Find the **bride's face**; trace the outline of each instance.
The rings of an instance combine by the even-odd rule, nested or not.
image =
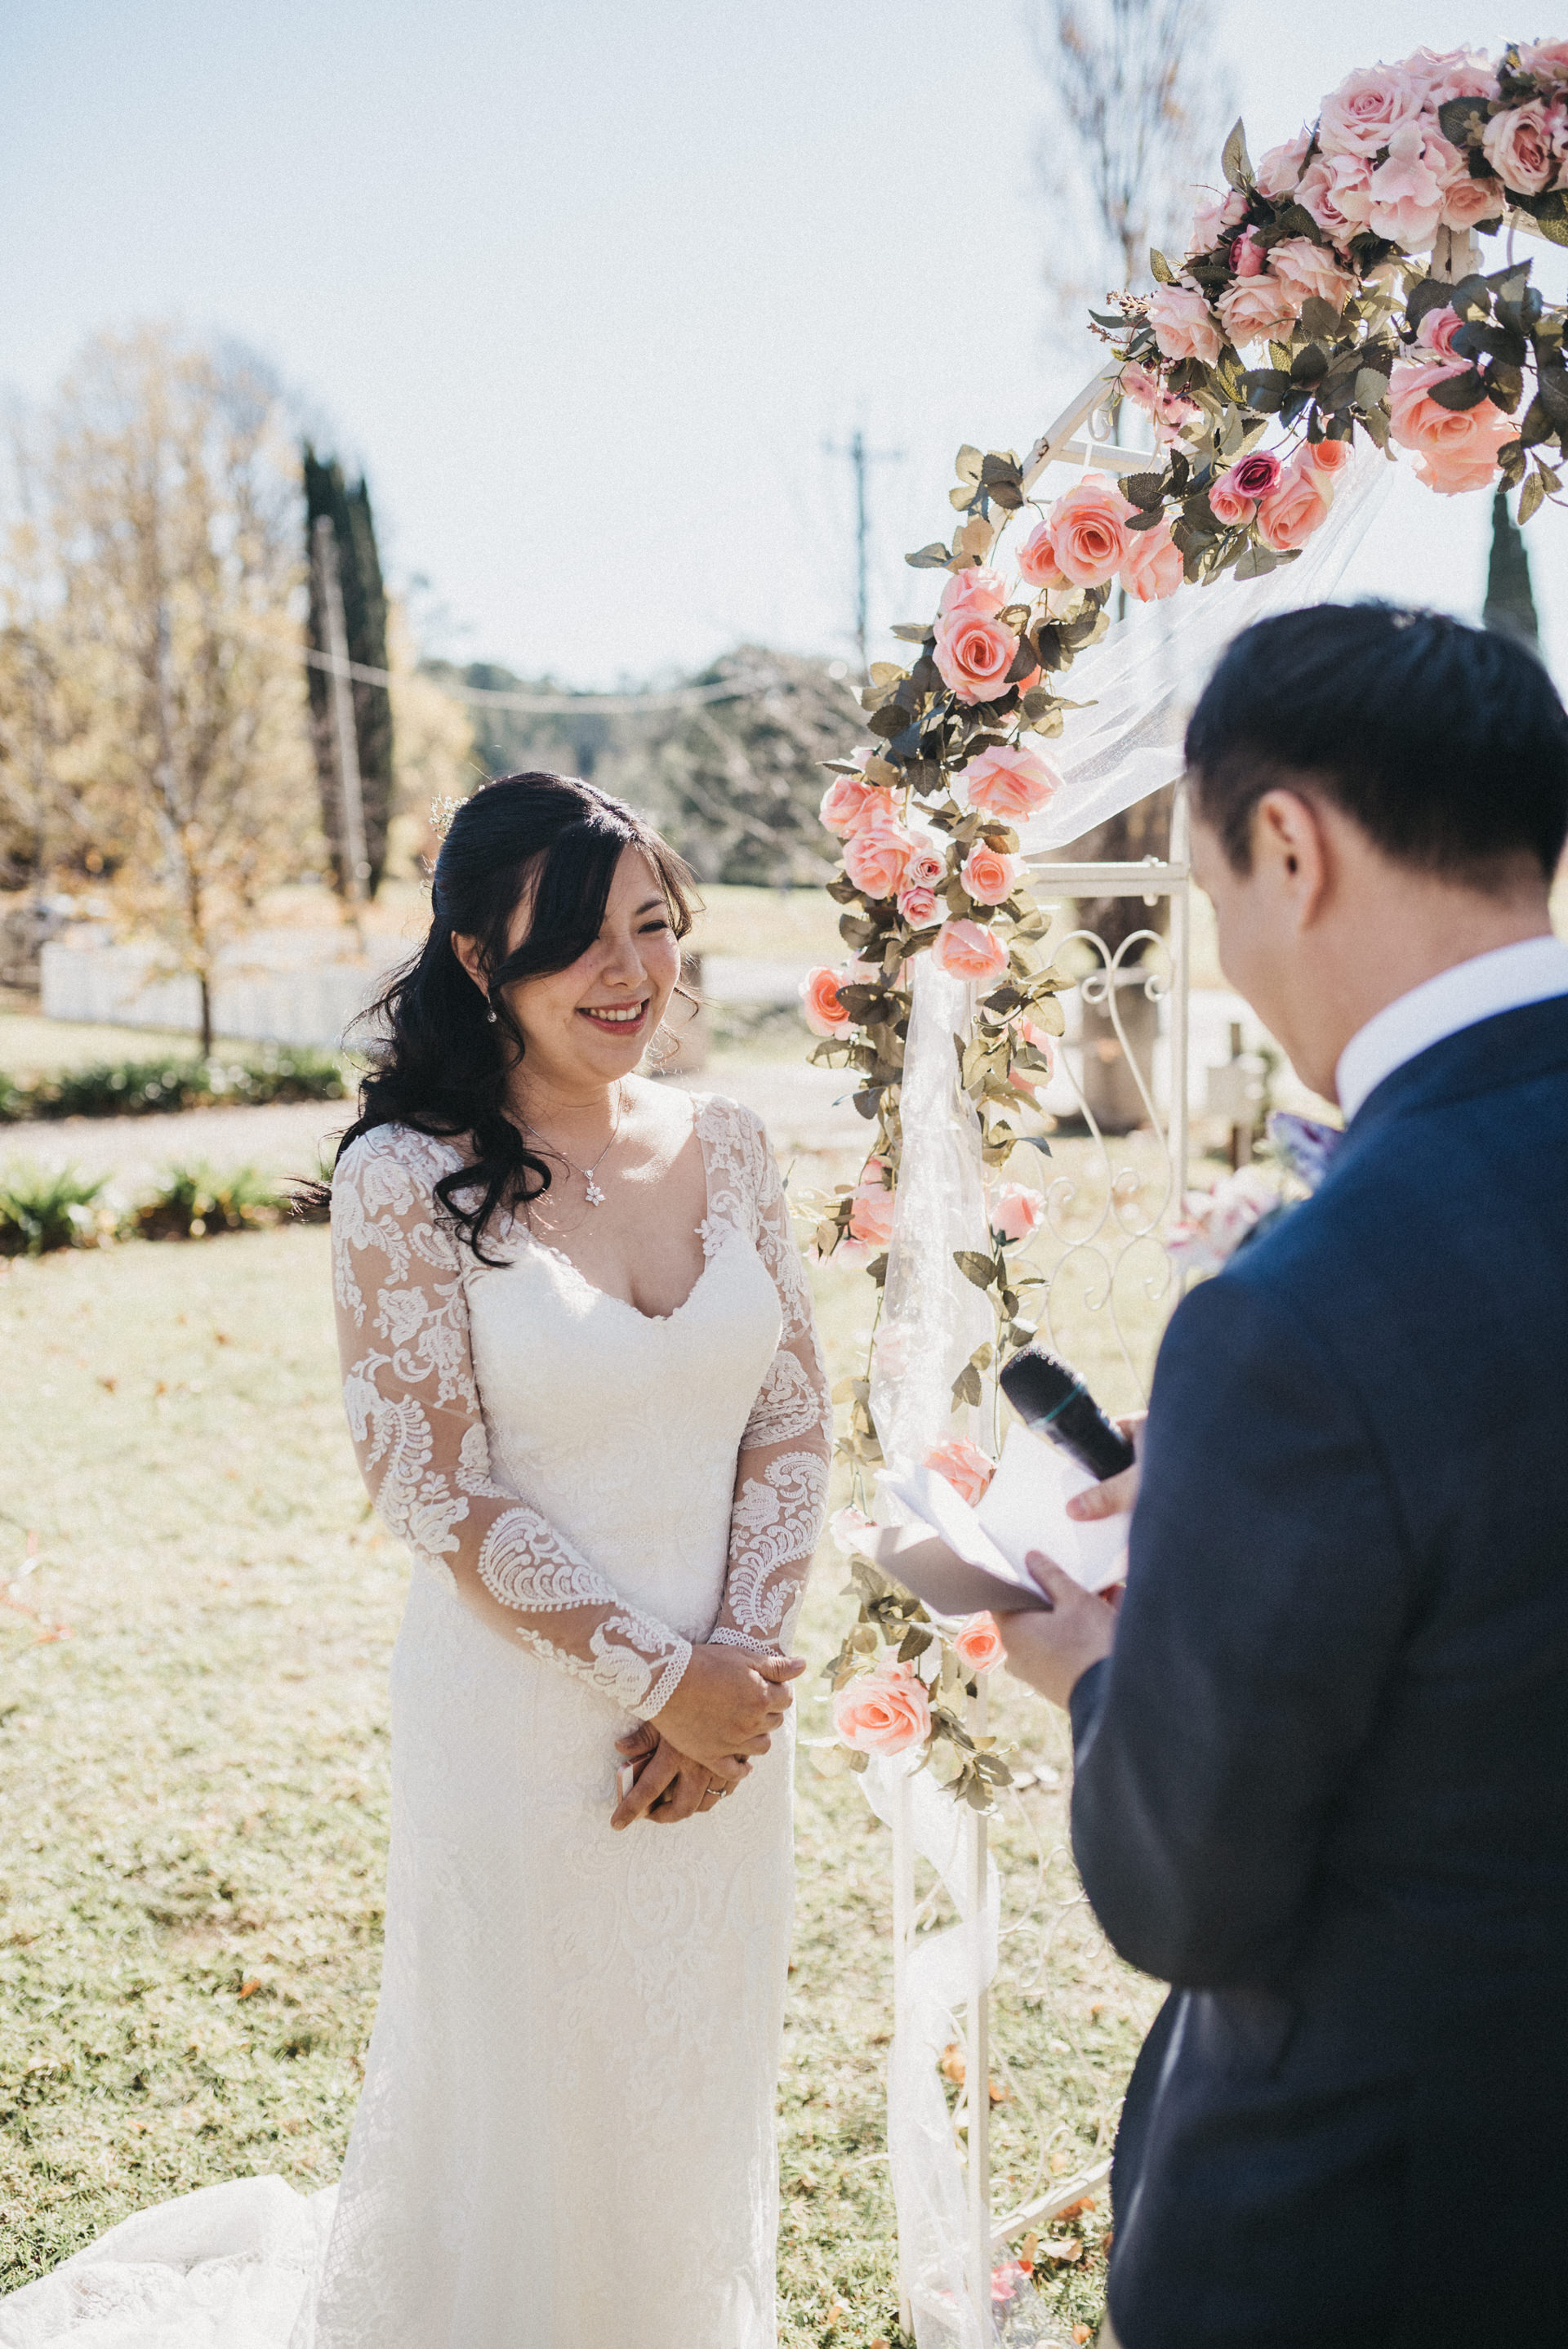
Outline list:
[[[526,1040],[525,1066],[530,1074],[572,1084],[612,1083],[634,1069],[664,1015],[680,972],[680,948],[673,928],[669,907],[656,874],[639,849],[626,848],[618,860],[598,937],[576,961],[562,970],[517,982],[505,990],[506,1001]],[[507,949],[514,952],[528,932],[531,893],[526,893],[513,916]]]

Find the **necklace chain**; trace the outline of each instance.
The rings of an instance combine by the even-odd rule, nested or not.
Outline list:
[[[595,1208],[603,1204],[607,1195],[595,1179],[596,1171],[618,1139],[624,1104],[618,1087],[615,1095],[615,1111],[613,1130],[608,1141],[593,1161],[585,1167],[578,1165],[560,1145],[552,1142],[525,1117],[520,1120],[525,1131],[540,1141],[550,1154],[555,1155],[572,1171],[584,1180],[587,1204]]]

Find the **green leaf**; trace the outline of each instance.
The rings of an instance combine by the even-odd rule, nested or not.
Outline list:
[[[1543,502],[1546,494],[1545,486],[1539,472],[1532,472],[1525,481],[1520,495],[1518,520],[1521,528],[1527,523]]]
[[[983,451],[970,444],[965,444],[960,448],[954,461],[954,471],[960,481],[977,484],[981,480],[985,460]]]
[[[1160,508],[1162,504],[1165,489],[1165,478],[1163,473],[1150,471],[1124,477],[1119,485],[1124,494],[1134,505],[1145,510]]]
[[[1168,285],[1177,283],[1177,274],[1162,253],[1151,247],[1150,254],[1150,272],[1158,284]],[[1122,320],[1100,322],[1120,326],[1126,323]]]
[[[946,568],[950,561],[949,550],[944,543],[934,542],[905,556],[908,566],[918,568]]]
[[[1439,125],[1443,135],[1453,146],[1462,149],[1479,142],[1489,117],[1489,101],[1480,96],[1468,96],[1449,99],[1438,109]]]
[[[1354,397],[1357,405],[1365,410],[1380,406],[1387,395],[1389,384],[1389,376],[1373,367],[1363,367],[1355,376]]]
[[[1443,378],[1429,385],[1428,394],[1438,406],[1451,411],[1465,411],[1478,406],[1486,396],[1486,382],[1477,371],[1470,369],[1461,374]]]
[[[1555,427],[1568,423],[1568,371],[1560,366],[1553,367],[1541,367],[1538,381],[1540,400]],[[1527,429],[1522,436],[1528,440],[1532,436]]]
[[[1124,526],[1131,533],[1140,533],[1151,530],[1159,525],[1163,519],[1162,510],[1157,508],[1153,511],[1139,512],[1128,519]]]
[[[968,1280],[982,1289],[989,1288],[995,1279],[996,1268],[991,1257],[974,1250],[963,1249],[954,1252],[954,1261]]]
[[[1240,191],[1250,192],[1254,185],[1254,173],[1247,150],[1243,122],[1239,118],[1225,140],[1222,155],[1222,168],[1230,185]]]
[[[965,1402],[974,1408],[979,1408],[983,1400],[983,1388],[980,1374],[973,1364],[967,1364],[958,1375],[952,1386],[952,1404],[954,1409]]]
[[[1337,335],[1342,324],[1342,315],[1324,297],[1315,295],[1309,297],[1304,305],[1301,316],[1301,325],[1304,330],[1315,336]]]
[[[1266,369],[1248,372],[1242,378],[1242,391],[1247,406],[1258,414],[1271,414],[1277,411],[1291,388],[1291,377],[1283,370]]]

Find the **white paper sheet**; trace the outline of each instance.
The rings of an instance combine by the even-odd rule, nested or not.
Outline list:
[[[998,1467],[978,1508],[972,1508],[945,1479],[929,1467],[882,1475],[877,1487],[885,1506],[878,1512],[899,1527],[926,1529],[956,1557],[1008,1588],[1037,1592],[1024,1560],[1031,1551],[1042,1552],[1087,1589],[1099,1592],[1125,1578],[1129,1519],[1124,1516],[1081,1525],[1066,1515],[1067,1501],[1096,1481],[1054,1445],[1018,1424],[1009,1433]],[[922,1589],[913,1578],[922,1571],[918,1549],[906,1548],[907,1574],[899,1575],[900,1541],[875,1545],[884,1568],[929,1602],[943,1608],[944,1599]],[[956,1587],[944,1578],[942,1590]]]

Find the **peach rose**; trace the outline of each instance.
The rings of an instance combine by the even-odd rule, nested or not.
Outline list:
[[[838,989],[844,975],[824,966],[812,968],[801,984],[800,994],[803,1015],[809,1028],[819,1037],[841,1039],[851,1034],[854,1023],[841,1002]]]
[[[1540,99],[1491,117],[1484,129],[1481,144],[1487,160],[1506,187],[1519,193],[1538,194],[1551,184],[1557,167],[1552,125],[1547,108]]]
[[[1189,256],[1210,253],[1220,245],[1228,232],[1239,226],[1246,212],[1246,199],[1239,191],[1227,191],[1224,194],[1213,193],[1195,212],[1188,247]]]
[[[864,1553],[866,1539],[875,1531],[875,1521],[853,1506],[846,1506],[834,1513],[829,1521],[828,1530],[830,1538],[841,1555],[848,1557]]]
[[[1045,1056],[1048,1066],[1054,1062],[1055,1040],[1048,1031],[1026,1015],[1018,1022],[1018,1031],[1024,1040]]]
[[[1357,231],[1366,225],[1371,168],[1366,160],[1353,156],[1319,154],[1306,169],[1296,193],[1297,200],[1336,245],[1345,248]]]
[[[1441,218],[1445,173],[1440,158],[1429,153],[1418,123],[1411,123],[1394,132],[1386,160],[1373,171],[1368,187],[1367,226],[1376,233],[1411,254],[1429,249]]]
[[[1441,215],[1442,223],[1453,230],[1470,229],[1486,221],[1500,221],[1506,202],[1501,182],[1491,178],[1472,178],[1461,159],[1460,166],[1444,183]]]
[[[1293,326],[1300,311],[1303,297],[1281,281],[1267,275],[1235,282],[1221,295],[1218,306],[1228,340],[1239,347],[1262,339],[1275,336]]]
[[[1254,514],[1256,501],[1244,495],[1235,487],[1233,469],[1212,482],[1208,492],[1209,504],[1216,521],[1223,527],[1230,528],[1250,523]]]
[[[1294,191],[1300,180],[1312,142],[1313,132],[1305,125],[1294,139],[1266,151],[1256,167],[1255,179],[1259,191],[1271,199],[1282,198]]]
[[[1184,582],[1184,561],[1181,551],[1173,542],[1170,523],[1164,520],[1150,531],[1131,534],[1128,555],[1118,575],[1122,588],[1139,602],[1161,600],[1175,593]]]
[[[960,871],[962,885],[972,900],[985,905],[999,905],[1011,896],[1023,868],[1021,858],[996,851],[981,840],[973,846]]]
[[[1418,453],[1418,475],[1439,494],[1453,494],[1490,486],[1495,474],[1497,448],[1517,434],[1518,424],[1485,397],[1474,407],[1461,411],[1445,409],[1429,397],[1433,385],[1464,370],[1462,361],[1439,360],[1424,365],[1397,364],[1393,371],[1389,398],[1392,437],[1398,444]]]
[[[916,931],[934,925],[938,913],[938,901],[934,890],[928,886],[906,886],[899,891],[896,900],[897,909],[903,920]]]
[[[1016,1182],[998,1185],[989,1195],[987,1213],[990,1228],[1009,1242],[1017,1243],[1028,1239],[1044,1220],[1045,1207],[1040,1192]]]
[[[894,1194],[882,1179],[887,1168],[884,1161],[875,1156],[868,1159],[852,1197],[848,1228],[851,1237],[872,1247],[883,1247],[890,1242],[892,1231]]]
[[[999,977],[1007,968],[1007,952],[991,929],[967,919],[950,919],[943,924],[931,950],[939,968],[962,981],[985,986]]]
[[[934,1444],[925,1455],[923,1464],[942,1475],[971,1507],[978,1506],[995,1472],[993,1462],[966,1438],[954,1438]]]
[[[960,615],[951,619],[944,617],[937,623],[934,658],[938,672],[961,702],[969,705],[995,699],[1006,691],[1007,674],[1018,654],[1019,639],[1011,629],[994,619]]]
[[[976,566],[954,574],[944,591],[938,611],[943,619],[954,620],[964,616],[994,619],[1007,603],[1006,583],[1000,570]]]
[[[913,845],[911,834],[890,815],[864,822],[846,841],[843,859],[846,872],[857,889],[869,897],[882,898],[893,895],[902,885]]]
[[[1050,529],[1058,564],[1068,578],[1078,586],[1099,586],[1112,577],[1126,559],[1128,548],[1127,521],[1135,511],[1124,495],[1105,475],[1091,471],[1057,502],[1050,513]]]
[[[971,811],[993,814],[1009,823],[1020,820],[1047,804],[1060,784],[1060,778],[1041,756],[1021,747],[998,746],[980,753],[962,771],[960,787]]]
[[[1257,532],[1266,547],[1283,554],[1299,548],[1321,525],[1328,514],[1331,492],[1326,480],[1309,466],[1291,465],[1284,473],[1277,487],[1260,502],[1257,518]]]
[[[1318,473],[1331,475],[1338,472],[1350,463],[1354,452],[1350,440],[1334,440],[1326,439],[1315,444],[1309,444],[1303,453],[1305,460]]]
[[[930,1702],[923,1683],[910,1665],[889,1660],[851,1681],[833,1696],[832,1715],[835,1733],[841,1743],[853,1750],[877,1755],[895,1755],[926,1741],[931,1728]]]
[[[1379,65],[1352,72],[1322,103],[1318,125],[1318,144],[1329,157],[1372,157],[1387,147],[1401,127],[1418,120],[1425,96],[1421,83],[1402,66]]]
[[[1041,521],[1016,551],[1018,568],[1023,580],[1035,588],[1060,586],[1068,583],[1057,559],[1049,521]]]
[[[1283,285],[1290,289],[1299,303],[1315,296],[1327,301],[1336,311],[1342,310],[1356,283],[1352,275],[1337,264],[1331,252],[1305,236],[1284,240],[1270,252],[1270,269]]]
[[[968,1619],[954,1639],[953,1647],[959,1661],[974,1672],[989,1672],[1006,1661],[1006,1651],[994,1619],[989,1613],[981,1613]]]
[[[1233,274],[1240,278],[1249,278],[1262,274],[1265,265],[1265,254],[1253,231],[1248,230],[1235,239],[1230,249],[1229,264]]]
[[[1452,305],[1449,304],[1425,312],[1417,331],[1417,346],[1442,357],[1452,357],[1452,337],[1462,323]]]
[[[866,821],[890,806],[886,792],[857,776],[842,775],[836,777],[823,796],[820,811],[822,825],[841,838],[846,838]]]
[[[1214,365],[1221,354],[1224,340],[1205,296],[1194,287],[1179,285],[1158,287],[1150,304],[1150,316],[1159,350],[1166,358],[1175,360],[1194,357],[1208,365]]]

